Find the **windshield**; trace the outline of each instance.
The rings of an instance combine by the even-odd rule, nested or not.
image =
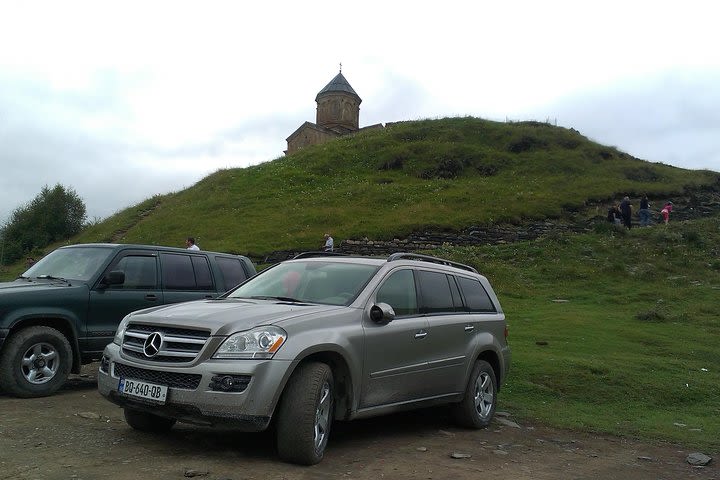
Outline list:
[[[291,262],[283,263],[262,272],[245,283],[229,294],[227,298],[255,298],[317,303],[333,305],[347,305],[353,301],[379,268],[378,266],[337,262]]]
[[[112,252],[111,249],[99,247],[80,247],[78,248],[68,248],[58,249],[52,252],[40,260],[29,269],[23,273],[24,277],[76,280],[81,281],[88,281],[99,269]]]

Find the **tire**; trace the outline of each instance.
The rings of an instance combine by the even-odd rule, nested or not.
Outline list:
[[[141,411],[128,408],[124,408],[124,415],[126,423],[134,429],[140,431],[148,433],[166,433],[175,425],[176,419],[161,417],[156,415]]]
[[[67,380],[72,364],[72,351],[69,341],[61,332],[53,328],[45,326],[34,326],[19,331],[12,335],[6,343],[0,355],[0,390],[21,398],[41,397],[50,395],[57,391]]]
[[[495,373],[491,365],[486,361],[478,360],[474,366],[464,393],[463,399],[460,403],[453,405],[452,414],[455,420],[460,426],[477,429],[489,426],[495,412],[497,404],[497,386]]]
[[[281,459],[288,462],[304,465],[313,465],[319,463],[323,458],[328,441],[334,413],[334,385],[332,371],[327,364],[314,362],[301,365],[288,381],[279,406],[276,433],[277,448]]]

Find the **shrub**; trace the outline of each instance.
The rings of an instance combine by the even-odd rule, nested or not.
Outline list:
[[[651,309],[644,312],[640,312],[635,315],[635,318],[639,320],[654,323],[659,323],[666,322],[667,318],[665,314],[660,311],[656,309]]]
[[[545,141],[538,138],[534,136],[528,135],[523,135],[518,139],[511,142],[508,146],[508,151],[515,153],[519,153],[531,150],[545,147],[547,145]]]

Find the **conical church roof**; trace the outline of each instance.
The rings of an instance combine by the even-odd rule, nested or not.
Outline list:
[[[341,71],[318,93],[315,100],[318,101],[318,98],[324,94],[329,93],[343,92],[354,96],[358,99],[358,103],[362,102],[360,98],[342,74]]]

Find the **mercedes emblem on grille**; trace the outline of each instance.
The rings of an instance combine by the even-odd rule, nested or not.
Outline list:
[[[163,342],[163,338],[161,332],[154,332],[148,336],[144,343],[143,348],[143,352],[146,357],[150,358],[156,356],[159,352],[161,348]]]

